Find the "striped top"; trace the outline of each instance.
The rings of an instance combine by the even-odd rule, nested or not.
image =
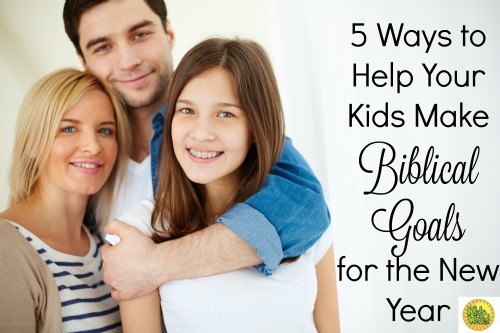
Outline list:
[[[63,253],[55,250],[19,224],[11,222],[40,255],[47,265],[55,280],[61,300],[62,318],[62,324],[63,332],[121,332],[121,325],[118,302],[111,298],[110,287],[103,283],[102,259],[99,250],[104,242],[98,233],[90,233],[87,227],[83,227],[90,239],[90,251],[83,257]]]

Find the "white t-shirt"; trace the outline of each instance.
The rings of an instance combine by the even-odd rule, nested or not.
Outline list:
[[[132,207],[141,202],[144,198],[153,198],[153,191],[151,177],[151,157],[150,155],[140,163],[139,163],[131,159],[129,159],[125,177],[123,182],[119,188],[118,182],[115,184],[113,200],[109,216],[109,220],[116,219],[122,215]],[[120,179],[122,170],[119,170],[116,180]]]
[[[160,286],[161,305],[166,328],[169,333],[186,332],[194,333],[201,332],[205,333],[244,332],[301,333],[316,332],[313,315],[317,291],[317,282],[315,266],[323,257],[333,241],[331,225],[321,238],[295,262],[283,264],[269,277],[265,277],[252,267],[207,277],[180,280],[166,283]],[[154,205],[151,200],[144,200],[119,219],[135,227],[147,235],[151,235],[150,217]]]

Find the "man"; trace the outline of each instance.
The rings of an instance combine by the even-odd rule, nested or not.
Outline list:
[[[244,203],[238,204],[219,218],[216,223],[205,229],[182,238],[156,245],[136,229],[113,220],[106,228],[106,232],[120,236],[121,242],[117,247],[103,246],[105,281],[114,288],[113,297],[122,300],[138,297],[151,291],[166,282],[178,279],[211,275],[254,265],[264,274],[271,274],[283,258],[295,257],[306,251],[321,235],[330,223],[329,215],[319,183],[306,163],[287,140],[282,156],[268,177],[267,184],[256,194]],[[110,217],[116,218],[140,200],[153,195],[154,182],[165,113],[166,90],[172,71],[172,59],[171,52],[174,42],[174,36],[163,0],[66,0],[64,15],[66,31],[72,41],[85,68],[120,95],[127,106],[132,129],[133,143],[128,170],[122,170],[125,174],[125,185],[120,189]]]

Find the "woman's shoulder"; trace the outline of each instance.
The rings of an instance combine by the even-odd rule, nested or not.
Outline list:
[[[24,237],[18,229],[19,227],[13,222],[0,218],[0,253],[3,269],[7,269],[9,266],[16,271],[34,271],[42,269],[46,270],[45,264],[38,254],[30,244],[30,239]]]
[[[0,275],[0,310],[3,319],[0,323],[0,331],[34,330],[36,328],[41,332],[61,332],[60,302],[57,287],[54,279],[41,257],[30,244],[30,240],[24,237],[17,229],[17,225],[0,217]],[[20,323],[16,318],[23,318],[24,322]]]
[[[2,251],[0,252],[3,256],[7,252],[14,251],[19,248],[22,248],[30,244],[26,240],[17,229],[16,225],[12,222],[7,220],[0,217],[0,244]]]
[[[11,221],[0,218],[0,258],[2,274],[0,274],[0,284],[7,283],[6,279],[13,279],[13,283],[19,284],[23,283],[34,286],[48,285],[53,284],[53,278],[52,274],[41,257],[30,243],[33,240],[29,237],[25,237],[18,229],[22,227]],[[23,276],[23,279],[15,279],[11,278],[16,275]]]

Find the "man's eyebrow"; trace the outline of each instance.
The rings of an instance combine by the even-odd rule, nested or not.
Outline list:
[[[146,26],[153,26],[155,25],[153,21],[148,20],[144,20],[144,21],[138,23],[131,26],[128,30],[129,33]]]
[[[86,45],[86,50],[90,49],[92,47],[97,44],[104,42],[106,42],[109,38],[106,36],[102,37],[100,37],[93,39],[89,40]]]
[[[135,24],[128,29],[128,33],[130,33],[136,30],[146,26],[153,26],[155,25],[153,21],[147,20],[145,20]],[[105,42],[109,40],[109,36],[103,36],[101,37],[95,38],[88,41],[85,47],[86,47],[87,50],[93,46],[100,43]]]

